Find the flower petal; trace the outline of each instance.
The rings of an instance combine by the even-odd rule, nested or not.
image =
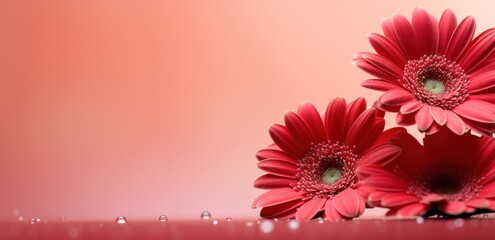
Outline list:
[[[345,131],[343,136],[347,136],[347,134],[350,129],[356,120],[366,109],[366,101],[363,97],[359,97],[354,101],[350,102],[347,107],[347,115],[345,123],[346,123],[345,127]]]
[[[321,117],[314,105],[309,102],[304,102],[299,106],[297,111],[298,115],[302,118],[309,128],[316,141],[319,142],[324,141],[326,138],[325,130],[323,122]]]
[[[408,182],[407,182],[401,178],[392,174],[384,175],[386,174],[380,174],[382,175],[377,175],[371,176],[366,179],[365,178],[365,183],[379,190],[394,192],[395,191],[405,191],[407,190],[409,186]]]
[[[397,157],[402,151],[402,149],[396,146],[392,145],[384,145],[373,149],[364,156],[363,156],[361,160],[360,159],[361,164],[381,164],[383,165],[391,161]]]
[[[495,114],[490,111],[486,109],[475,101],[471,100],[466,100],[465,102],[455,107],[452,111],[463,117],[479,122],[486,123],[495,123]]]
[[[363,136],[367,136],[366,135],[362,133],[368,133],[370,129],[374,122],[376,115],[376,113],[374,109],[368,109],[359,116],[351,127],[347,135],[345,144],[348,146],[356,146],[358,147],[362,144],[358,144],[364,140]]]
[[[419,130],[422,132],[424,132],[430,127],[433,122],[433,118],[431,114],[429,109],[430,109],[428,105],[422,105],[424,106],[420,109],[418,111],[415,116],[415,121]]]
[[[446,50],[452,36],[457,26],[457,22],[455,14],[450,10],[448,9],[443,13],[439,22],[439,41],[438,54],[443,55],[445,55]]]
[[[365,205],[364,201],[361,196],[356,193],[353,189],[349,188],[348,188],[336,195],[333,199],[334,205],[336,209],[339,213],[345,217],[347,217],[351,218],[359,216],[361,205]]]
[[[416,100],[417,101],[412,101],[408,102],[401,106],[400,111],[401,114],[408,114],[413,113],[419,110],[425,104],[420,101]]]
[[[256,158],[259,160],[267,159],[272,158],[270,159],[275,159],[288,162],[288,163],[297,164],[298,161],[296,160],[292,157],[288,155],[284,152],[279,150],[273,149],[262,149],[256,153]]]
[[[334,98],[329,104],[327,108],[325,113],[325,117],[324,121],[325,121],[326,132],[329,140],[333,142],[338,141],[342,141],[344,137],[345,126],[346,122],[347,114],[347,106],[345,100],[342,98]]]
[[[321,198],[314,198],[305,203],[297,209],[296,216],[296,220],[309,220],[312,218],[320,211],[324,208],[325,202],[328,200]]]
[[[385,37],[382,36],[378,34],[370,33],[372,34],[368,34],[368,38],[370,43],[377,53],[389,59],[393,62],[397,64],[398,67],[403,68],[403,67],[407,62],[407,61],[400,48],[391,41]]]
[[[415,96],[413,95],[409,92],[402,89],[394,89],[386,92],[381,96],[381,103],[386,105],[393,106],[399,106],[415,100]]]
[[[420,51],[428,55],[433,54],[437,52],[439,38],[438,24],[431,15],[421,8],[415,8],[413,12],[412,19],[412,26],[416,34],[420,47]]]
[[[254,187],[264,189],[271,189],[285,187],[291,187],[292,184],[297,184],[297,180],[293,178],[286,178],[271,174],[265,174],[255,180],[254,185]]]
[[[428,204],[442,201],[446,199],[447,198],[443,195],[438,194],[434,193],[430,193],[425,196],[422,197],[422,202]]]
[[[356,57],[358,58],[353,59],[352,62],[355,66],[368,73],[380,79],[382,79],[391,83],[396,83],[398,78],[379,68],[359,56]]]
[[[417,59],[421,56],[418,50],[418,42],[416,34],[413,29],[410,23],[403,15],[395,14],[392,18],[395,33],[400,46],[404,53],[408,59]]]
[[[377,79],[367,79],[369,80],[364,80],[361,84],[362,87],[368,88],[374,90],[382,91],[386,91],[394,89],[400,88],[400,87],[396,85],[389,82]]]
[[[295,200],[267,207],[263,207],[260,212],[260,216],[264,218],[273,218],[278,215],[292,211],[303,204],[305,203],[299,199]]]
[[[428,209],[426,205],[421,203],[414,203],[403,207],[398,210],[397,213],[398,216],[408,217],[415,216],[421,216],[425,214],[426,214],[427,210]]]
[[[336,221],[344,219],[344,218],[336,209],[334,205],[334,203],[332,199],[328,199],[325,204],[324,209],[325,216],[328,220],[332,221]]]
[[[413,203],[418,203],[422,199],[418,197],[404,193],[396,193],[394,194],[389,194],[383,197],[381,201],[381,206],[390,208],[392,207],[396,207],[406,205]]]
[[[451,38],[445,54],[446,58],[456,62],[457,59],[462,53],[466,47],[472,39],[474,35],[475,29],[475,23],[474,18],[470,17],[466,17],[459,25],[453,34],[452,38]]]
[[[457,134],[458,135],[463,135],[466,130],[466,127],[464,122],[458,115],[451,111],[446,111],[444,112],[447,118],[446,126],[453,132]]]
[[[251,206],[253,208],[260,207],[264,207],[271,206],[291,201],[299,199],[302,199],[303,195],[299,192],[294,191],[292,188],[281,188],[272,190],[269,191],[264,193],[256,198],[253,202]]]
[[[462,202],[458,201],[449,201],[444,204],[438,206],[438,209],[450,215],[458,215],[462,214],[465,210],[466,208],[466,204]]]
[[[383,71],[387,72],[390,75],[396,78],[397,79],[401,78],[403,74],[403,70],[400,68],[395,64],[383,56],[371,53],[364,53],[360,54],[360,56],[369,63]]]
[[[495,47],[495,29],[489,29],[480,34],[477,38],[473,40],[472,45],[466,52],[466,55],[462,57],[462,61],[459,61],[459,65],[463,67],[464,71],[468,73],[477,66],[489,56],[493,51]]]
[[[287,162],[271,159],[266,159],[259,161],[257,165],[260,169],[268,172],[278,176],[286,177],[290,178],[294,178],[298,171],[297,170],[297,166],[295,165],[288,164]]]
[[[490,70],[470,78],[470,82],[468,86],[468,91],[471,93],[478,92],[489,89],[495,87],[495,70]]]
[[[465,202],[467,206],[479,209],[484,209],[489,207],[491,202],[489,200],[485,199],[471,199]]]
[[[433,106],[429,106],[431,115],[435,121],[436,122],[441,126],[445,125],[447,121],[447,118],[444,112],[445,112],[444,110],[438,107]]]
[[[274,124],[270,127],[269,132],[272,139],[277,145],[278,146],[287,153],[288,153],[292,156],[297,159],[304,156],[305,154],[304,150],[302,148],[293,137],[289,132],[286,127],[278,124]]]
[[[304,150],[308,150],[311,146],[311,145],[314,141],[315,137],[313,136],[311,131],[307,124],[304,121],[300,116],[293,112],[287,112],[284,118],[286,127],[290,134],[297,142],[300,147]]]

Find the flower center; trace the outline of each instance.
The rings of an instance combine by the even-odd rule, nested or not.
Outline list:
[[[424,196],[430,193],[435,193],[446,196],[448,200],[463,201],[472,198],[481,190],[479,183],[479,178],[470,174],[465,168],[447,163],[436,165],[428,168],[428,170],[415,177],[409,190],[410,192],[414,193],[418,196]]]
[[[350,148],[337,142],[335,144],[329,141],[317,144],[313,144],[307,155],[298,162],[298,172],[296,175],[298,181],[297,185],[293,186],[294,190],[305,193],[305,198],[333,198],[334,195],[349,187],[353,187],[359,182],[355,172],[356,165],[358,160],[358,156],[354,154]]]
[[[440,107],[444,109],[451,109],[465,101],[468,96],[468,92],[467,88],[469,81],[469,76],[465,74],[463,69],[455,62],[448,60],[444,56],[434,55],[426,55],[417,60],[410,60],[406,65],[404,69],[404,74],[403,78],[398,80],[402,86],[416,96],[417,99],[428,105]]]
[[[335,182],[341,178],[341,173],[339,169],[337,168],[328,168],[328,169],[324,171],[322,178],[323,183],[330,184]]]
[[[435,95],[437,95],[443,93],[445,89],[445,85],[440,81],[431,79],[430,80],[426,80],[424,85],[426,90]]]

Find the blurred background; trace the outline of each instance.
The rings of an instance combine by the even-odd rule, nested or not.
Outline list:
[[[161,213],[171,219],[198,218],[202,211],[209,210],[215,218],[256,218],[259,210],[250,209],[250,202],[263,191],[252,188],[252,182],[263,173],[256,168],[255,152],[271,143],[267,128],[273,123],[281,123],[286,110],[295,110],[301,101],[310,100],[322,111],[333,97],[342,96],[349,100],[365,95],[370,105],[380,94],[361,87],[359,82],[370,77],[349,63],[356,52],[372,50],[367,41],[367,32],[381,32],[380,19],[396,12],[410,17],[415,6],[421,6],[439,18],[445,8],[451,8],[460,19],[472,14],[477,20],[477,33],[495,25],[492,1],[295,1],[161,1],[101,0],[69,1],[61,0],[33,1],[0,1],[0,220],[11,220],[21,215],[27,218],[40,217],[57,220],[62,216],[71,220],[114,219],[118,215],[124,215],[129,219],[157,219]],[[388,127],[394,126],[393,116],[388,115]],[[410,131],[420,136],[413,127]]]

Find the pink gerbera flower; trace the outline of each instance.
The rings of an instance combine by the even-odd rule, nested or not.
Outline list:
[[[442,126],[446,126],[460,136],[468,129],[490,136],[495,132],[495,69],[495,29],[488,29],[473,39],[475,31],[475,20],[471,17],[467,17],[458,24],[454,13],[449,10],[445,11],[439,21],[434,17],[421,8],[416,8],[413,13],[411,23],[403,16],[396,14],[392,18],[383,20],[382,25],[384,36],[377,34],[369,34],[369,40],[377,54],[364,52],[357,54],[353,62],[356,66],[378,78],[363,81],[362,86],[385,92],[379,99],[377,106],[384,111],[398,112],[396,122],[401,125],[411,125],[416,123],[420,131],[431,134],[437,131]]]
[[[270,190],[254,200],[252,207],[262,207],[260,215],[265,218],[290,218],[294,217],[299,220],[308,220],[318,215],[333,220],[354,218],[362,214],[365,208],[366,200],[369,190],[356,175],[356,170],[365,162],[371,163],[377,161],[394,157],[401,150],[394,146],[384,144],[389,137],[402,129],[393,129],[383,132],[384,124],[383,113],[373,108],[366,111],[366,103],[364,99],[360,98],[348,104],[341,98],[336,98],[328,106],[325,114],[321,116],[313,105],[307,102],[300,105],[297,112],[288,112],[285,116],[285,126],[277,124],[273,125],[269,131],[274,143],[266,149],[261,150],[256,154],[259,160],[258,167],[268,173],[258,178],[254,183],[255,187]]]
[[[495,211],[495,139],[486,136],[478,137],[467,133],[461,136],[455,134],[447,130],[441,130],[435,134],[425,136],[423,146],[413,137],[406,132],[399,133],[397,138],[391,140],[392,144],[399,147],[403,150],[395,159],[383,166],[379,164],[371,164],[359,169],[359,176],[366,178],[365,182],[377,190],[369,195],[369,201],[374,205],[391,209],[386,215],[411,216],[426,216],[435,215],[451,217],[455,216],[466,217],[476,213]]]

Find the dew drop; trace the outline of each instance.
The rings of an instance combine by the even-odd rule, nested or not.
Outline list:
[[[18,218],[17,218],[19,222],[24,222],[24,220],[25,220],[23,216],[18,216]]]
[[[262,222],[259,226],[259,227],[261,231],[261,232],[265,233],[269,233],[273,231],[275,226],[274,225],[272,221],[266,220]]]
[[[201,214],[201,219],[210,219],[211,217],[211,216],[210,212],[206,211],[203,211]]]
[[[36,224],[36,219],[35,218],[31,218],[29,222],[31,224]]]
[[[231,217],[227,217],[226,220],[227,222],[231,222],[232,220],[232,218]]]
[[[425,220],[423,217],[419,217],[417,218],[416,219],[416,223],[419,224],[423,224]]]
[[[319,224],[320,224],[324,223],[325,219],[321,217],[320,217],[316,219]]]
[[[246,223],[247,228],[248,227],[252,227],[254,225],[253,222],[250,221]]]
[[[487,214],[483,214],[482,217],[484,218],[488,218],[490,216]]]
[[[291,230],[297,230],[300,226],[300,225],[299,221],[298,221],[294,219],[290,220],[289,219],[288,226]]]
[[[213,220],[213,224],[216,225],[218,224],[218,221],[217,220]]]
[[[117,224],[126,224],[127,222],[127,221],[126,217],[122,216],[118,216],[115,221]]]
[[[168,220],[168,218],[164,215],[160,215],[158,219],[160,223],[161,222],[167,222]]]

